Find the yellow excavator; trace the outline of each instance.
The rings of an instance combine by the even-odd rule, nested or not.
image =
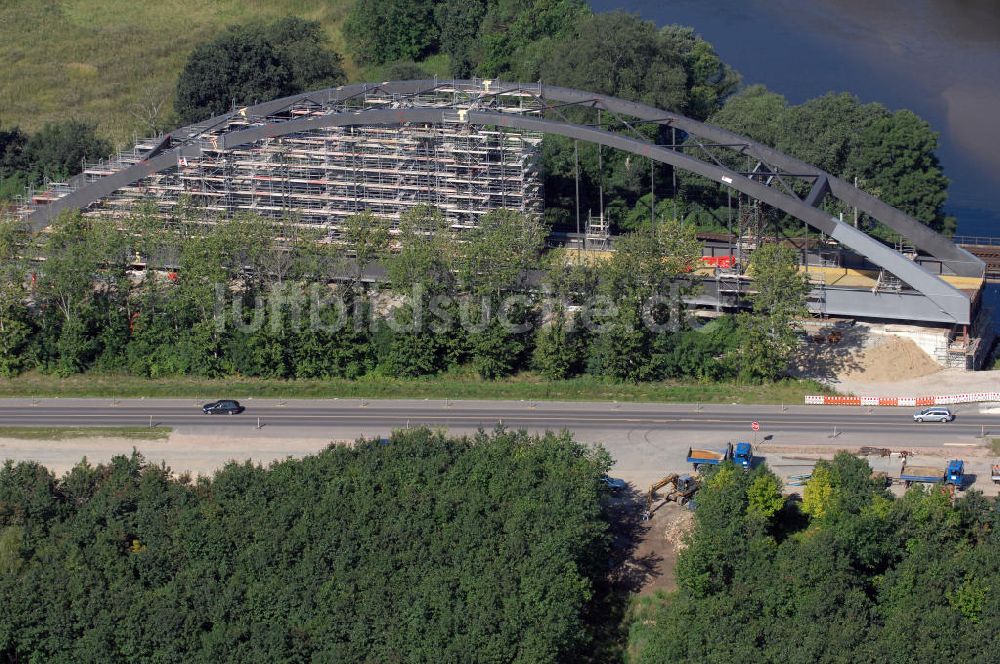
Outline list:
[[[698,481],[696,477],[687,474],[681,475],[674,473],[662,478],[648,487],[646,498],[646,505],[642,520],[647,520],[651,518],[653,511],[653,504],[656,499],[656,491],[672,484],[671,490],[664,495],[664,502],[674,501],[684,506],[698,490]]]

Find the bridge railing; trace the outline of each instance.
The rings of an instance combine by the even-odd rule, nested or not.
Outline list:
[[[953,242],[960,245],[985,246],[1000,246],[1000,236],[971,236],[957,235],[952,237]]]

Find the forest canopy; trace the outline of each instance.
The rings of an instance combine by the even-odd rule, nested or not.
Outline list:
[[[596,579],[606,565],[608,541],[599,479],[611,463],[604,452],[585,449],[565,434],[537,436],[505,431],[460,438],[412,429],[352,446],[332,446],[314,456],[275,463],[269,467],[232,463],[209,478],[172,477],[168,468],[148,464],[136,453],[95,466],[82,462],[58,480],[38,463],[7,463],[0,471],[0,656],[5,661],[66,661],[423,662],[462,661],[538,663],[575,660],[593,641],[585,617]]]
[[[1000,627],[1000,602],[995,587],[1000,574],[1000,513],[998,503],[973,490],[955,500],[943,486],[911,488],[903,497],[893,497],[866,462],[842,451],[831,461],[819,461],[800,499],[772,502],[781,484],[765,467],[746,474],[729,465],[709,479],[697,496],[696,528],[677,565],[678,592],[644,606],[633,616],[630,646],[640,664],[674,661],[807,663],[818,662],[928,662],[946,660],[986,662],[995,660],[995,636]]]

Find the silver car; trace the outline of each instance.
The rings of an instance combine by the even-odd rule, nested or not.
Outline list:
[[[930,407],[919,411],[913,415],[914,421],[922,423],[926,421],[931,422],[949,422],[953,420],[955,416],[948,408],[940,407]]]

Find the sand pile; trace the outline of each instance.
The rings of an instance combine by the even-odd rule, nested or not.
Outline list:
[[[941,371],[942,367],[912,341],[901,337],[885,336],[876,344],[855,353],[852,364],[839,377],[844,380],[873,382],[894,381],[922,377]]]

